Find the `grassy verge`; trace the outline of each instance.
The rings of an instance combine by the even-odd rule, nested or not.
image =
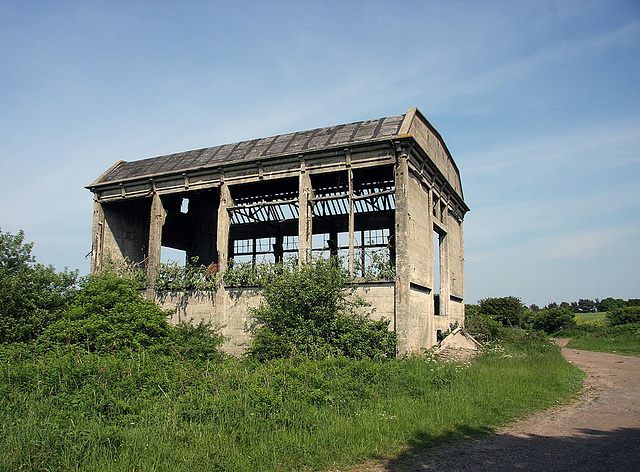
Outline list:
[[[3,440],[0,444],[1,470],[166,471],[247,471],[323,470],[371,458],[392,457],[400,450],[411,451],[446,440],[482,434],[531,411],[544,408],[579,391],[583,373],[564,361],[556,347],[545,341],[523,339],[511,345],[491,348],[479,359],[465,363],[439,363],[426,357],[384,362],[358,361],[337,358],[319,361],[295,358],[261,364],[232,359],[211,363],[196,363],[142,353],[127,358],[84,353],[72,350],[37,354],[26,348],[3,348],[0,353],[0,418]]]
[[[574,338],[569,342],[568,347],[579,349],[601,352],[615,353],[623,355],[640,356],[640,323],[631,323],[629,324],[607,327],[596,327],[588,325],[578,325],[575,329],[566,331],[560,334]]]

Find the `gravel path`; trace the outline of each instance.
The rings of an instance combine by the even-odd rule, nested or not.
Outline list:
[[[500,431],[495,435],[423,452],[409,459],[393,460],[384,464],[369,464],[348,470],[352,472],[461,471],[575,471],[579,472],[600,471],[640,471],[640,358],[577,350],[564,347],[568,340],[558,340],[565,357],[588,374],[585,385],[585,393],[578,401],[570,405],[556,408],[537,414]]]

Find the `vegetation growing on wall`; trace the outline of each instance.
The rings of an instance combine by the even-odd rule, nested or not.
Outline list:
[[[155,290],[160,291],[164,291],[183,292],[192,290],[197,291],[204,291],[208,290],[215,291],[218,280],[217,267],[213,265],[209,266],[199,264],[197,257],[192,259],[189,264],[181,265],[177,262],[173,261],[159,264],[158,272],[155,284]]]
[[[347,272],[337,260],[319,258],[311,263],[300,265],[293,263],[276,266],[269,276],[263,278],[261,293],[265,301],[251,313],[259,324],[249,347],[249,356],[261,359],[267,359],[290,356],[298,352],[315,357],[342,356],[353,358],[390,358],[395,356],[396,334],[388,329],[389,320],[374,321],[356,312],[357,308],[364,306],[364,302],[353,296],[353,288],[348,286],[350,279]]]

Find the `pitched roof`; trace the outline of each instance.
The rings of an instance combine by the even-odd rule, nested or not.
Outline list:
[[[96,180],[89,187],[126,180],[150,177],[164,174],[185,172],[190,170],[219,167],[225,165],[270,159],[282,156],[292,155],[352,144],[357,144],[397,136],[404,119],[405,115],[394,116],[291,133],[201,149],[129,162],[120,161]]]

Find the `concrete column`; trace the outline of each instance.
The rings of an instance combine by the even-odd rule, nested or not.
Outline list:
[[[305,171],[304,164],[304,160],[302,160],[299,178],[299,212],[298,231],[299,261],[302,263],[311,261],[312,249],[312,203],[313,191],[309,174]]]
[[[395,216],[396,271],[395,308],[395,317],[394,324],[398,339],[398,353],[403,354],[411,350],[409,343],[410,327],[408,322],[409,312],[410,269],[408,249],[408,226],[409,222],[407,194],[408,180],[408,157],[405,151],[397,143],[396,152],[395,179],[395,201],[396,205]]]
[[[155,284],[155,280],[158,273],[158,269],[161,259],[162,233],[162,229],[166,216],[166,214],[159,194],[157,192],[153,194],[152,200],[149,233],[149,239],[147,259],[147,294],[149,299],[153,299]]]
[[[94,199],[94,205],[92,229],[92,241],[91,264],[91,274],[97,274],[101,269],[103,261],[103,246],[105,219],[103,208],[101,203]]]
[[[220,272],[224,272],[228,268],[229,248],[229,237],[231,220],[228,209],[233,203],[228,185],[223,181],[220,186],[220,199],[217,218],[217,239],[218,267]]]

